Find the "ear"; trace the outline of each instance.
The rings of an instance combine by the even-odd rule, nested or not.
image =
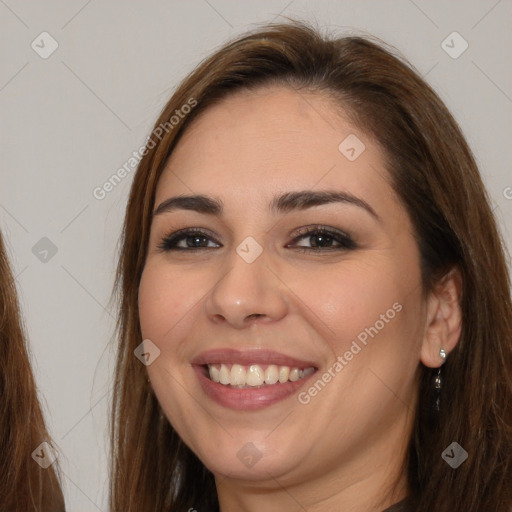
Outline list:
[[[462,312],[460,304],[462,281],[460,270],[455,266],[436,283],[434,291],[430,295],[427,302],[427,315],[420,356],[421,362],[426,366],[432,368],[440,367],[444,361],[440,354],[440,350],[444,349],[447,355],[453,350],[459,340],[462,326]]]

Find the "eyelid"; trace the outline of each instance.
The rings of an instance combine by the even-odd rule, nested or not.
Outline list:
[[[348,232],[329,226],[317,224],[312,224],[314,225],[309,225],[299,228],[295,231],[293,236],[294,240],[299,237],[316,231],[327,232],[331,233],[336,234],[347,239],[352,239],[352,236]]]

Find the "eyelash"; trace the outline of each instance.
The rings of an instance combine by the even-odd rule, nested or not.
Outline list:
[[[322,226],[308,226],[298,230],[299,234],[291,241],[294,243],[303,238],[311,237],[315,235],[325,235],[341,245],[337,247],[327,247],[323,248],[305,247],[295,249],[304,253],[316,253],[330,251],[345,251],[357,249],[357,245],[349,235],[340,231]],[[177,247],[177,243],[184,239],[195,236],[203,236],[212,240],[216,243],[220,243],[213,239],[209,233],[199,228],[190,229],[188,228],[171,233],[163,238],[159,244],[158,249],[165,252],[175,251],[192,252],[207,249],[213,249],[213,247],[191,247],[185,248],[181,247]]]

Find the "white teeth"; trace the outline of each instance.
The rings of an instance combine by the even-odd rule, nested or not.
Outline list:
[[[290,372],[289,376],[289,380],[293,382],[298,380],[300,378],[299,373],[299,369],[297,368],[293,368]]]
[[[264,382],[264,378],[265,376],[263,371],[260,366],[256,365],[251,365],[247,373],[246,378],[246,384],[250,386],[261,386]]]
[[[246,383],[246,374],[245,370],[242,366],[237,364],[233,364],[230,374],[230,384],[235,385],[245,385]]]
[[[265,383],[268,384],[276,384],[279,379],[279,371],[277,366],[275,365],[269,365],[266,370],[265,373]]]
[[[209,377],[213,381],[225,385],[229,385],[240,388],[249,387],[260,387],[263,385],[273,385],[279,383],[294,382],[311,374],[315,371],[315,367],[310,367],[303,369],[295,367],[268,365],[265,370],[259,365],[254,364],[247,367],[239,364],[212,364],[208,366]]]
[[[209,366],[209,373],[211,380],[218,383],[220,380],[220,372],[218,368],[214,366]]]
[[[230,384],[231,380],[230,379],[230,373],[226,366],[223,363],[220,368],[220,377],[219,381],[220,383],[225,385]]]
[[[287,382],[289,377],[290,369],[289,367],[284,366],[280,368],[279,373],[279,382],[282,383]]]

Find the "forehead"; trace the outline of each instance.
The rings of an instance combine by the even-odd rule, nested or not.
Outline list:
[[[273,195],[294,190],[334,188],[362,196],[369,202],[378,200],[379,190],[387,193],[389,199],[392,195],[379,146],[350,122],[341,109],[331,98],[315,93],[298,92],[285,87],[267,87],[254,90],[237,92],[202,112],[185,132],[168,161],[158,184],[156,198],[157,203],[172,194],[202,193],[223,196],[225,204],[259,202],[261,207]],[[353,147],[358,158],[352,159],[353,153],[346,153]]]

